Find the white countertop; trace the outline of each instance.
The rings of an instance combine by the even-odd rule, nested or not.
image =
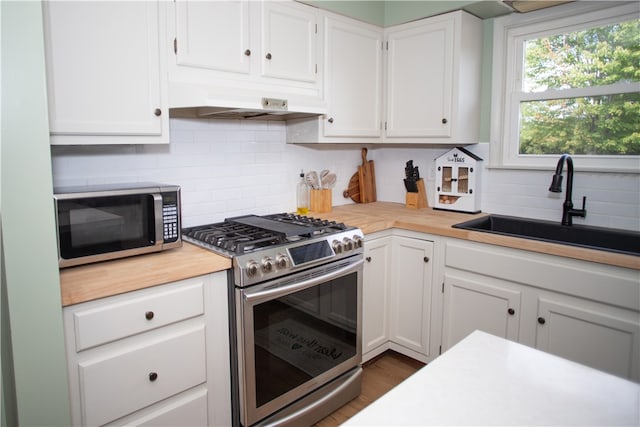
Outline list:
[[[625,425],[640,426],[640,385],[532,348],[481,332],[476,331],[346,422],[344,426],[417,425],[486,425],[621,426]]]

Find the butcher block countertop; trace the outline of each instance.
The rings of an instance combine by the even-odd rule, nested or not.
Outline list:
[[[487,214],[468,214],[449,211],[435,210],[431,208],[419,209],[407,209],[404,204],[388,202],[375,202],[364,204],[352,204],[333,207],[332,212],[326,213],[310,212],[310,216],[333,220],[358,227],[368,234],[392,228],[396,228],[490,244],[559,256],[640,270],[640,257],[546,242],[454,228],[452,225],[482,216]]]
[[[334,207],[330,213],[309,212],[310,216],[333,220],[358,227],[368,234],[395,228],[485,243],[640,270],[640,257],[619,254],[564,245],[453,228],[451,226],[486,214],[474,215],[426,208],[417,210],[406,208],[404,204],[388,202],[375,202],[364,204],[352,204]],[[182,247],[163,252],[62,269],[60,273],[62,305],[66,306],[193,277],[225,270],[231,268],[231,260],[185,242]]]
[[[177,248],[166,251],[98,263],[61,269],[60,274],[62,305],[66,306],[158,285],[225,270],[231,269],[231,260],[227,258],[185,242],[181,248]]]

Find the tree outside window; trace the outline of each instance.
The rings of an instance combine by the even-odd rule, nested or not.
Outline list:
[[[555,168],[558,156],[566,152],[573,156],[576,170],[640,174],[640,2],[576,1],[534,12],[508,15],[494,19],[493,42],[490,166],[501,168],[549,170]]]
[[[640,155],[640,20],[635,19],[537,38],[524,41],[521,86],[519,97],[519,155],[545,155],[558,154],[623,156]]]

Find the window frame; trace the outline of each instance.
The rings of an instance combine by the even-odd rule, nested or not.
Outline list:
[[[561,31],[565,32],[583,29],[587,26],[602,25],[628,20],[633,17],[640,18],[640,8],[636,2],[615,2],[614,6],[606,2],[576,2],[525,14],[514,14],[494,19],[493,44],[492,100],[490,136],[490,167],[510,169],[541,169],[546,170],[555,168],[559,155],[519,155],[519,101],[547,99],[551,97],[570,98],[578,96],[633,92],[640,91],[640,83],[625,84],[558,90],[550,90],[543,92],[523,92],[521,83],[524,50],[523,45],[524,40],[547,35]],[[572,155],[575,161],[576,170],[607,172],[640,173],[640,156]]]

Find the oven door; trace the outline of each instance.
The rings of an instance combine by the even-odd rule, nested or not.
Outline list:
[[[363,257],[358,255],[276,280],[244,289],[236,289],[240,416],[242,425],[248,426],[276,412],[310,392],[361,364],[362,273]]]

